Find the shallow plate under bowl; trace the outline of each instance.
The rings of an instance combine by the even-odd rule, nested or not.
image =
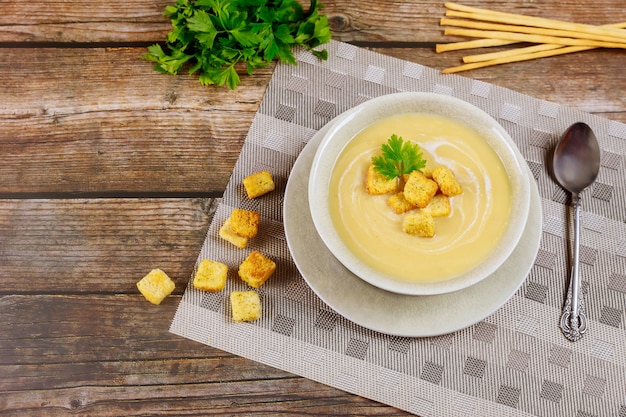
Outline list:
[[[287,242],[295,264],[310,287],[328,306],[347,319],[371,330],[402,337],[429,337],[457,331],[472,325],[493,313],[512,297],[524,281],[534,262],[539,247],[541,235],[541,204],[536,184],[530,180],[530,211],[521,239],[511,255],[498,270],[482,281],[466,289],[446,294],[417,296],[402,295],[386,291],[371,285],[356,276],[338,261],[328,249],[317,233],[310,214],[307,190],[310,169],[316,149],[329,126],[327,126],[311,139],[298,158],[291,172],[286,188],[284,206],[284,223]]]

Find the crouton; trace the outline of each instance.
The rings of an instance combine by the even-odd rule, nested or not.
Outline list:
[[[401,214],[416,208],[416,206],[408,201],[405,197],[403,192],[399,192],[394,194],[387,199],[387,204],[393,209],[396,214]]]
[[[258,288],[265,283],[265,282],[274,272],[276,268],[276,264],[270,259],[266,257],[258,251],[252,251],[239,267],[238,274],[242,280],[248,283],[252,288]]]
[[[437,193],[431,200],[427,206],[421,210],[428,213],[433,217],[441,217],[449,215],[451,211],[451,207],[449,197],[441,193]]]
[[[245,177],[242,181],[247,194],[250,199],[253,199],[261,196],[274,190],[275,186],[271,173],[268,171],[260,171]]]
[[[420,171],[412,171],[406,183],[404,189],[404,195],[407,200],[419,208],[426,207],[432,198],[436,193],[438,189],[437,183],[434,181],[425,177]]]
[[[421,211],[415,211],[407,214],[403,220],[402,229],[405,233],[421,237],[433,237],[435,233],[435,225],[433,217],[429,213],[419,210]]]
[[[231,307],[233,320],[236,322],[247,322],[256,320],[261,317],[261,305],[260,298],[257,292],[251,290],[242,292],[236,291],[231,292],[230,297]]]
[[[365,188],[369,195],[377,195],[390,193],[398,191],[399,186],[398,182],[396,178],[390,180],[386,177],[377,171],[375,169],[373,165],[370,165],[367,172]]]
[[[217,292],[223,290],[225,286],[227,277],[228,268],[225,264],[207,259],[203,259],[198,266],[193,282],[194,287],[201,290],[213,292]]]
[[[235,208],[230,215],[230,225],[231,231],[242,237],[248,238],[252,238],[256,236],[258,232],[260,213],[243,209]]]
[[[437,166],[432,172],[433,179],[438,185],[442,193],[448,196],[453,196],[463,193],[460,185],[456,179],[452,171],[448,168],[444,166]]]
[[[157,305],[161,303],[164,299],[172,293],[175,288],[175,284],[166,273],[159,269],[153,269],[136,284],[137,287],[143,296],[150,302]]]
[[[229,216],[222,226],[219,231],[219,236],[223,239],[231,243],[239,248],[245,248],[248,242],[248,238],[239,235],[232,231],[231,224],[231,220]]]

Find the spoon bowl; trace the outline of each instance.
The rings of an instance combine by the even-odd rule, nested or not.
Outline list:
[[[594,182],[599,172],[600,160],[600,149],[595,135],[589,126],[583,122],[578,122],[569,127],[563,135],[554,151],[553,164],[554,175],[559,183],[569,192],[577,194],[581,192]]]
[[[552,168],[556,180],[568,191],[572,194],[572,201],[574,208],[574,245],[572,267],[568,291],[561,318],[560,326],[565,336],[572,341],[579,340],[587,329],[587,321],[584,309],[584,302],[580,286],[579,265],[580,215],[582,208],[579,194],[593,183],[597,177],[600,165],[600,149],[595,135],[587,124],[579,122],[569,127],[562,136],[554,151]]]

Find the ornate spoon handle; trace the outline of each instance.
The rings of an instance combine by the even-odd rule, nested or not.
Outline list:
[[[584,306],[582,294],[578,296],[578,314],[573,314],[572,303],[572,282],[570,286],[561,318],[560,325],[562,331],[567,339],[571,341],[576,341],[580,339],[587,329],[587,319],[584,310]]]
[[[581,203],[578,193],[574,193],[572,197],[574,208],[574,244],[572,268],[567,296],[563,310],[560,323],[560,327],[566,338],[572,341],[578,341],[587,329],[587,320],[584,311],[584,303],[579,274],[580,223]]]

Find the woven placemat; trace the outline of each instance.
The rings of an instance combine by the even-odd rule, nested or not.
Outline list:
[[[229,265],[229,277],[225,291],[207,294],[188,285],[169,330],[181,336],[426,417],[431,416],[607,416],[626,417],[626,332],[623,314],[626,308],[626,178],[623,161],[626,154],[626,125],[490,84],[455,75],[443,75],[433,68],[375,53],[349,44],[334,41],[327,45],[329,60],[321,61],[305,50],[297,51],[298,66],[278,65],[251,126],[235,169],[210,227],[197,261],[207,258]],[[301,150],[320,128],[341,113],[373,97],[402,91],[432,92],[457,97],[485,110],[510,133],[528,164],[539,189],[543,214],[541,246],[531,270],[520,289],[501,309],[472,326],[457,332],[429,338],[396,337],[364,329],[337,314],[314,294],[295,267],[286,242],[282,214],[284,192],[290,171]],[[590,327],[583,338],[574,344],[564,338],[557,327],[568,279],[570,225],[567,193],[553,181],[545,164],[555,143],[566,127],[579,120],[590,125],[598,137],[602,151],[601,171],[594,185],[583,193],[581,271]],[[249,289],[237,276],[237,267],[252,250],[258,250],[275,260],[279,268],[260,291],[263,307],[263,318],[251,323],[234,323],[228,301],[230,291]],[[242,250],[218,238],[219,228],[235,207],[261,212],[261,232]],[[261,169],[272,172],[277,190],[258,199],[247,199],[241,179]]]

